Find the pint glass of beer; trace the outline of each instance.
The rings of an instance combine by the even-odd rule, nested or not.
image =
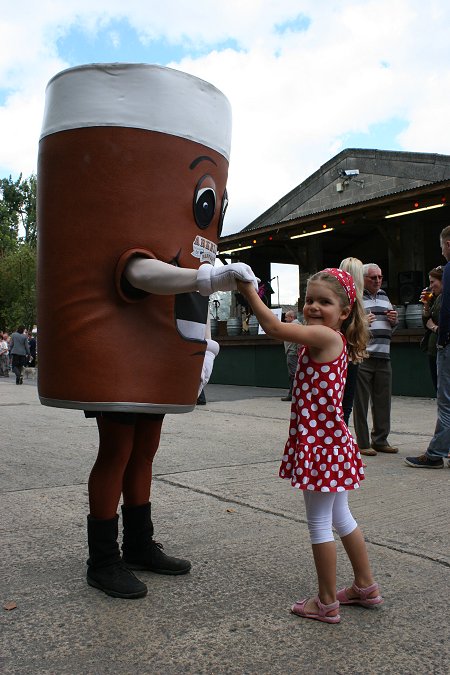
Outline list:
[[[191,411],[195,406],[206,344],[204,331],[208,300],[197,293],[166,296],[153,295],[132,288],[123,275],[127,264],[134,256],[156,259],[184,268],[198,268],[202,262],[214,263],[225,203],[231,131],[230,105],[224,95],[209,83],[176,70],[145,64],[93,64],[70,69],[57,74],[48,84],[38,163],[38,308],[39,330],[39,396],[44,405],[90,410],[130,411],[155,413]]]

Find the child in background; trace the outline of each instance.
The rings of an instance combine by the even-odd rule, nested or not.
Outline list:
[[[339,604],[353,604],[370,607],[380,604],[383,600],[374,581],[362,532],[353,518],[348,505],[348,491],[358,488],[364,474],[360,453],[343,419],[342,400],[346,377],[348,360],[358,363],[364,356],[369,334],[364,310],[351,275],[342,270],[328,268],[313,275],[308,282],[303,313],[307,325],[281,323],[262,302],[250,284],[237,282],[240,292],[245,295],[266,334],[281,341],[296,342],[303,345],[294,382],[289,435],[279,473],[280,477],[290,480],[293,487],[303,490],[314,560],[318,579],[318,593],[316,597],[297,601],[292,607],[292,612],[301,617],[332,623],[340,622]],[[333,526],[338,532],[353,568],[354,582],[352,586],[336,592],[336,547],[332,530]]]
[[[7,334],[4,335],[1,331],[0,333],[0,377],[9,377],[9,352],[7,340]]]

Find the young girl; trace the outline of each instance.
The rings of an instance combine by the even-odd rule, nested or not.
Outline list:
[[[328,268],[309,278],[303,312],[307,325],[281,323],[261,301],[249,284],[238,283],[240,292],[245,294],[265,332],[276,339],[303,344],[294,383],[289,435],[280,469],[280,477],[290,480],[293,486],[303,491],[312,548],[318,580],[318,595],[314,598],[299,600],[292,607],[292,612],[301,617],[332,623],[340,622],[339,604],[355,604],[370,608],[383,601],[372,575],[364,538],[348,507],[348,491],[358,488],[364,474],[360,453],[343,420],[341,403],[349,359],[357,362],[363,358],[369,335],[362,303],[357,296],[352,276],[343,270]],[[333,526],[337,530],[354,570],[354,585],[336,592],[336,548],[332,530]]]

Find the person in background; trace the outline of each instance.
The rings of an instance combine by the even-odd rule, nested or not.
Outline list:
[[[206,405],[206,403],[207,403],[205,394],[204,389],[202,389],[197,399],[196,405]]]
[[[426,332],[421,345],[422,350],[426,352],[428,356],[430,371],[435,391],[437,391],[437,347],[436,349],[439,318],[441,303],[442,283],[443,269],[441,265],[429,271],[429,287],[423,290],[420,297],[420,302],[423,303],[423,314],[422,319]]]
[[[344,420],[348,426],[351,412],[352,412],[359,364],[349,361],[348,365],[347,378],[345,385],[342,405]],[[353,257],[349,257],[342,260],[338,268],[345,271],[352,275],[358,297],[362,300],[364,287],[363,263],[357,258]]]
[[[13,333],[11,337],[10,350],[12,357],[12,369],[16,376],[16,384],[19,385],[23,384],[22,371],[23,367],[27,365],[30,355],[30,350],[27,337],[24,326],[19,326],[16,332]]]
[[[287,395],[281,398],[282,401],[292,401],[292,391],[294,378],[298,363],[298,343],[294,342],[284,342],[284,346],[289,380],[289,390]],[[288,323],[298,324],[300,323],[297,318],[297,313],[292,310],[288,310],[285,314],[285,322]]]
[[[368,356],[359,364],[353,412],[353,421],[358,444],[361,454],[371,456],[377,455],[378,452],[389,453],[398,453],[398,447],[391,446],[388,441],[390,429],[392,374],[390,355],[390,345],[392,333],[398,323],[398,316],[381,285],[383,278],[382,271],[375,262],[363,265],[364,284],[363,301],[370,329],[371,339],[367,348]],[[373,427],[370,442],[367,418],[369,401],[371,405]]]
[[[36,360],[37,348],[36,333],[32,332],[28,334],[28,342],[30,350],[30,357],[29,366],[33,368],[36,367]]]
[[[442,254],[447,261],[443,270],[441,300],[441,306],[438,324],[437,355],[437,419],[434,436],[431,440],[425,453],[417,457],[408,457],[404,460],[408,466],[415,468],[444,468],[444,458],[449,457],[450,441],[450,261],[450,226],[446,226],[441,232],[440,239]]]
[[[13,370],[12,369],[12,364],[11,345],[11,337],[8,333],[4,333],[4,338],[7,343],[8,347],[8,353],[9,371]]]
[[[0,332],[0,377],[9,377],[9,352],[7,340],[8,335]]]

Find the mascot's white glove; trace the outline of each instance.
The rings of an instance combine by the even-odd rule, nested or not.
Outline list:
[[[197,283],[200,294],[204,296],[208,296],[217,291],[228,291],[237,289],[236,281],[239,280],[252,283],[256,290],[258,290],[258,280],[255,276],[250,266],[244,263],[233,263],[222,267],[216,268],[209,264],[205,264],[201,265],[197,273]]]
[[[200,394],[204,387],[208,382],[212,373],[214,360],[219,352],[220,348],[219,344],[215,341],[207,338],[207,350],[206,350],[202,369],[200,387],[199,385],[198,395]]]

